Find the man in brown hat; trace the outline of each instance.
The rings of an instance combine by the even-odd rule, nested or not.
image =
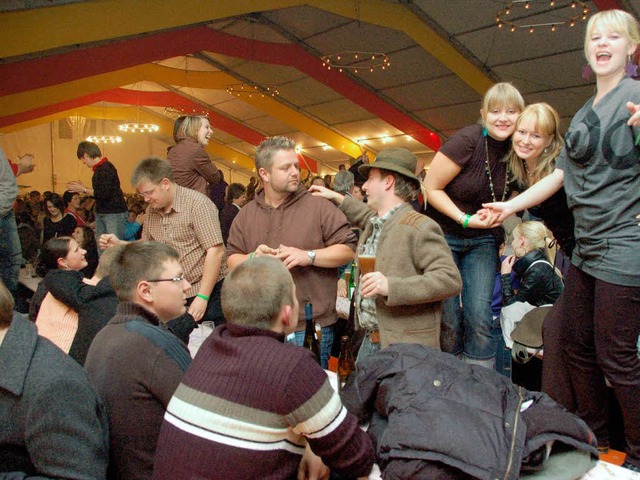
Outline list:
[[[440,324],[442,301],[459,293],[462,285],[460,275],[439,226],[428,217],[414,211],[410,203],[419,190],[420,181],[415,175],[417,159],[410,151],[402,148],[393,148],[380,151],[373,163],[360,166],[359,172],[368,177],[362,188],[368,194],[368,205],[322,187],[311,187],[311,193],[335,201],[353,225],[363,229],[357,250],[365,248],[375,255],[375,270],[357,277],[355,306],[357,324],[367,332],[357,358],[358,362],[390,344],[399,343],[418,343],[439,349]]]

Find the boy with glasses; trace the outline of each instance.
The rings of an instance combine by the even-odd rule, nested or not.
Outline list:
[[[120,302],[116,314],[96,336],[89,349],[85,365],[87,373],[107,405],[109,416],[110,446],[110,463],[117,474],[115,478],[146,479],[151,477],[157,440],[163,416],[169,401],[191,361],[187,348],[182,342],[161,325],[185,313],[186,293],[191,285],[186,279],[176,251],[170,246],[154,242],[136,242],[125,245],[114,259],[110,271],[110,279]]]

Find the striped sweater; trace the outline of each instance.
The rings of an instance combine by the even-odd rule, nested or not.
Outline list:
[[[195,478],[202,479],[294,479],[307,441],[313,450],[332,469],[355,476],[367,476],[374,461],[373,448],[367,435],[359,429],[355,418],[346,411],[324,372],[306,350],[283,342],[285,336],[267,330],[230,324],[220,327],[205,341],[170,402],[166,412],[157,448],[153,479]]]

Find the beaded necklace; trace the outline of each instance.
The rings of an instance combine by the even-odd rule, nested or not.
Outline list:
[[[522,163],[526,176],[527,180],[528,187],[529,185],[530,187],[533,183],[530,181],[533,180],[533,173],[530,172],[526,161],[523,158]]]
[[[484,135],[485,145],[485,151],[486,155],[485,157],[486,173],[488,177],[491,195],[493,202],[497,202],[495,194],[491,171],[490,167],[487,134]],[[500,202],[504,202],[507,193],[508,187],[508,176],[505,172],[505,183],[503,193]]]

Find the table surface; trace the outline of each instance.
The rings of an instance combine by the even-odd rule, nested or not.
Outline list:
[[[38,286],[42,279],[41,277],[36,276],[32,277],[27,275],[26,269],[21,268],[19,274],[19,283],[23,285],[32,291],[35,292]]]

